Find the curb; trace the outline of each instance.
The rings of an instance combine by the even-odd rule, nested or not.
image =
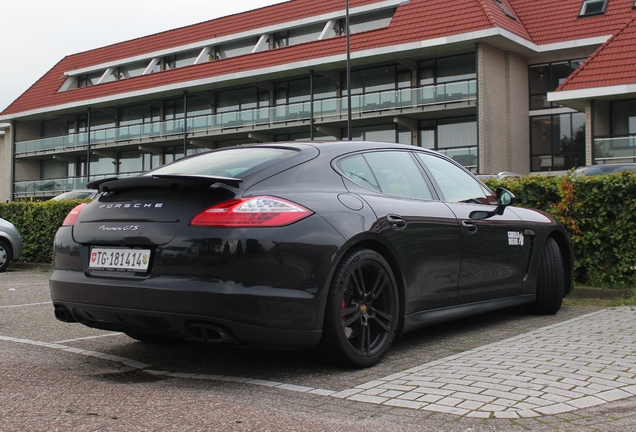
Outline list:
[[[607,289],[588,287],[575,287],[568,296],[568,298],[583,299],[591,299],[610,300],[625,299],[631,297],[634,293],[634,289]]]

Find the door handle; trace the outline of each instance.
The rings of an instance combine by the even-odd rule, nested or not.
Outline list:
[[[389,214],[388,216],[387,214],[387,220],[391,228],[396,230],[400,230],[405,228],[407,224],[405,219],[401,216],[393,214]]]
[[[474,222],[467,220],[462,220],[461,224],[465,231],[469,234],[473,234],[477,232],[478,228],[478,227]]]

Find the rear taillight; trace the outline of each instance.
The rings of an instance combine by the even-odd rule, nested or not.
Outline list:
[[[63,226],[71,226],[75,224],[82,209],[87,203],[82,203],[72,209],[66,217],[62,225]]]
[[[196,226],[241,227],[278,227],[288,225],[310,216],[313,212],[297,204],[278,198],[263,196],[241,199],[236,199],[219,203],[206,209],[192,218],[189,225]]]

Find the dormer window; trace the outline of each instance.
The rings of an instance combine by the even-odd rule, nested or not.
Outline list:
[[[515,15],[503,4],[502,0],[494,0],[498,7],[509,17],[515,20],[517,19]]]
[[[605,11],[607,6],[608,0],[584,0],[582,6],[579,16],[587,16],[603,14]]]

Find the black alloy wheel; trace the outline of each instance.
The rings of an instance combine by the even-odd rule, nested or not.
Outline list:
[[[396,280],[388,263],[381,255],[374,251],[366,249],[350,252],[339,264],[332,280],[328,299],[322,340],[320,347],[321,355],[331,361],[350,367],[368,367],[377,364],[391,347],[397,331],[399,312],[399,298]]]
[[[0,240],[0,272],[5,272],[11,260],[12,255],[12,251],[10,245],[4,240]]]

